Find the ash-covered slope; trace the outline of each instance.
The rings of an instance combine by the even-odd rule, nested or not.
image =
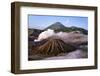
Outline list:
[[[47,42],[42,45],[35,47],[33,49],[34,54],[36,54],[48,56],[56,56],[61,53],[65,53],[70,52],[76,50],[76,47],[69,44],[67,44],[61,40],[59,39],[55,39],[51,38],[47,40]]]

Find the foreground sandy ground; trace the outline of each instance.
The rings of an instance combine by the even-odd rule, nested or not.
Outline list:
[[[49,57],[42,60],[53,60],[58,59],[56,60],[61,59],[76,59],[83,58],[87,58],[87,52],[85,51],[79,50],[75,50],[75,51],[68,53],[63,54],[58,56],[53,57]]]

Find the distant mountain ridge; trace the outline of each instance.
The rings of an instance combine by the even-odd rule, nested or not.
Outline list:
[[[29,27],[29,32],[34,32],[30,34],[32,35],[36,35],[37,36],[42,32],[48,29],[51,29],[55,31],[56,32],[61,32],[59,31],[66,32],[79,31],[82,33],[87,35],[88,33],[88,31],[86,29],[78,27],[73,26],[69,27],[67,27],[60,22],[56,22],[52,24],[43,30],[37,29],[32,29],[34,28],[30,29]]]
[[[66,32],[79,31],[84,34],[88,34],[88,31],[85,29],[78,27],[73,26],[69,27],[64,26],[62,23],[58,22],[57,22],[55,23],[54,23],[45,29],[43,30],[51,29],[56,31],[54,32],[60,32],[58,31]]]

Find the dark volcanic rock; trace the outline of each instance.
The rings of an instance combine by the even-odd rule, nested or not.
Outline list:
[[[42,45],[38,46],[33,48],[32,52],[35,54],[43,55],[48,56],[56,56],[61,53],[65,53],[73,51],[77,49],[77,48],[69,44],[67,44],[61,40],[59,39],[50,39]]]

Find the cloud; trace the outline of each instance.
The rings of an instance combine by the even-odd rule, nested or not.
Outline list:
[[[40,41],[47,38],[52,36],[56,34],[54,31],[54,30],[49,29],[39,34],[38,39],[37,39],[33,41]]]

